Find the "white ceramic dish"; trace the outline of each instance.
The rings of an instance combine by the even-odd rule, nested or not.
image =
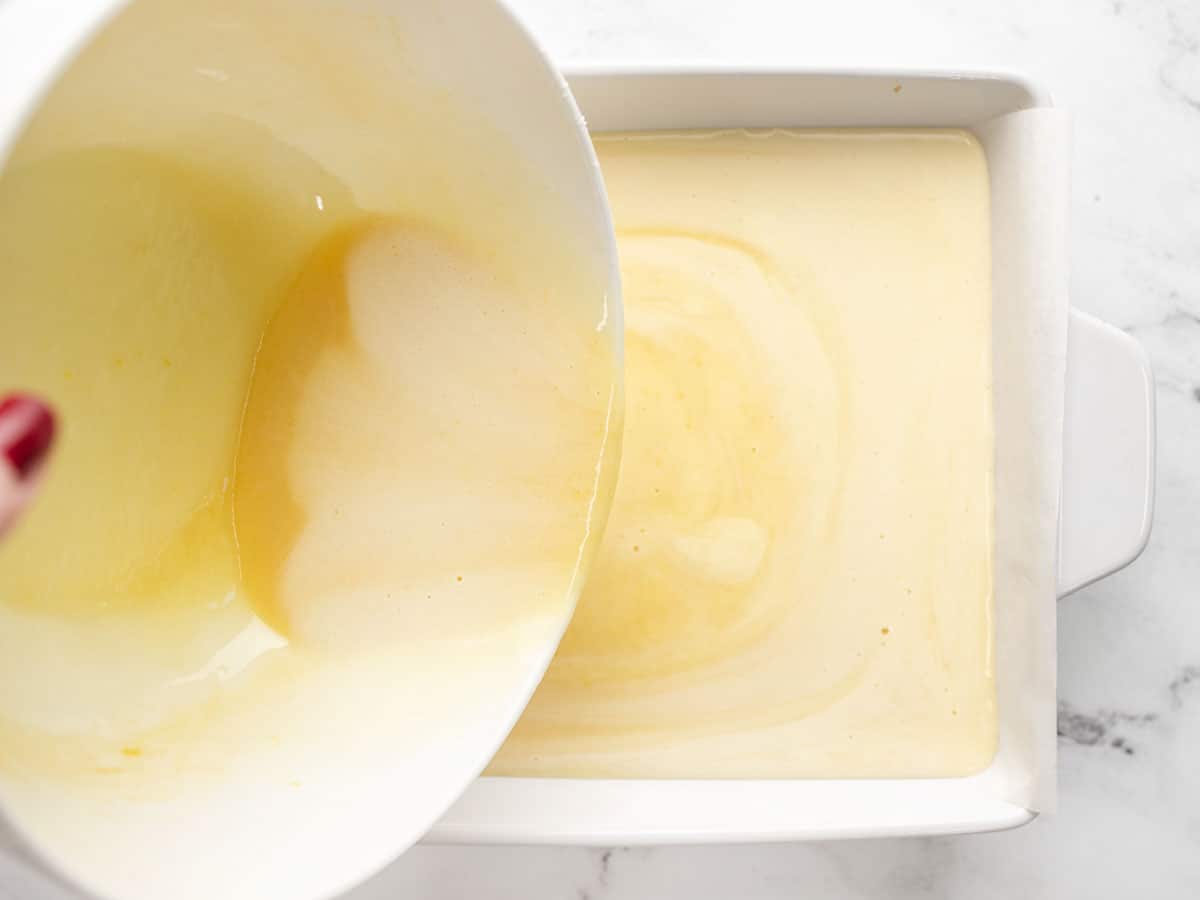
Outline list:
[[[1036,812],[998,799],[975,779],[740,781],[596,780],[485,777],[477,781],[426,837],[433,842],[608,844],[762,841],[979,832],[1013,827],[1031,821]],[[1027,81],[1008,75],[905,72],[826,72],[600,67],[568,73],[568,80],[592,131],[771,126],[845,127],[862,126],[969,126],[1011,112],[1050,106],[1049,96]],[[1153,382],[1147,357],[1132,338],[1084,313],[1070,312],[1059,533],[1058,592],[1060,597],[1123,567],[1137,557],[1148,539],[1153,505],[1154,459]]]

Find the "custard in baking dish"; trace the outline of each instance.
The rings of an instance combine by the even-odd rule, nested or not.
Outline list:
[[[612,517],[575,618],[540,689],[491,769],[491,774],[590,777],[904,777],[964,775],[987,767],[998,743],[991,630],[993,486],[988,172],[984,152],[971,134],[954,130],[768,131],[613,134],[596,140],[617,227],[625,294],[628,399],[624,455]]]

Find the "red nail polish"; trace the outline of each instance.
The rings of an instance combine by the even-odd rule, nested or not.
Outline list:
[[[52,443],[55,431],[55,422],[53,413],[44,403],[28,395],[14,394],[0,399],[0,451],[20,477],[26,477],[45,456]]]

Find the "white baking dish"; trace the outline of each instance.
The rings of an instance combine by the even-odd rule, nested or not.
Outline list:
[[[981,776],[955,779],[738,781],[480,778],[432,830],[426,840],[441,842],[597,844],[757,841],[955,833],[995,830],[1025,824],[1037,814],[1024,806],[998,799]],[[771,126],[822,127],[889,126],[969,127],[1007,113],[1050,106],[1048,95],[1021,78],[993,74],[898,72],[830,72],[600,67],[568,73],[568,79],[592,131]],[[1153,501],[1154,435],[1153,383],[1147,358],[1138,344],[1122,332],[1076,310],[1069,319],[1059,531],[1058,594],[1062,596],[1123,567],[1137,557],[1148,539]]]

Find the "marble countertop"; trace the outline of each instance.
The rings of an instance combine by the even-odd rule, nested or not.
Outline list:
[[[794,898],[1024,898],[1028,900],[1143,896],[1160,900],[1200,896],[1200,3],[1195,0],[905,0],[857,0],[818,4],[765,0],[511,0],[559,62],[704,61],[818,65],[1000,68],[1032,75],[1075,117],[1072,302],[1136,335],[1152,356],[1158,383],[1158,494],[1154,532],[1145,555],[1130,568],[1059,603],[1060,809],[1015,832],[951,838],[880,840],[790,845],[615,849],[419,847],[345,900],[492,900],[702,900]]]
[[[344,900],[508,900],[704,900],[793,898],[1024,898],[1028,900],[1143,896],[1160,900],[1200,896],[1200,159],[1200,3],[1195,0],[951,0],[845,0],[821,5],[773,0],[510,0],[559,62],[702,61],[805,65],[998,68],[1023,72],[1041,81],[1075,118],[1072,302],[1136,335],[1152,356],[1158,384],[1158,498],[1154,533],[1145,555],[1130,568],[1059,603],[1060,810],[1014,832],[976,836],[780,845],[629,849],[418,847]],[[0,899],[23,900],[44,896],[21,871],[0,871]]]

